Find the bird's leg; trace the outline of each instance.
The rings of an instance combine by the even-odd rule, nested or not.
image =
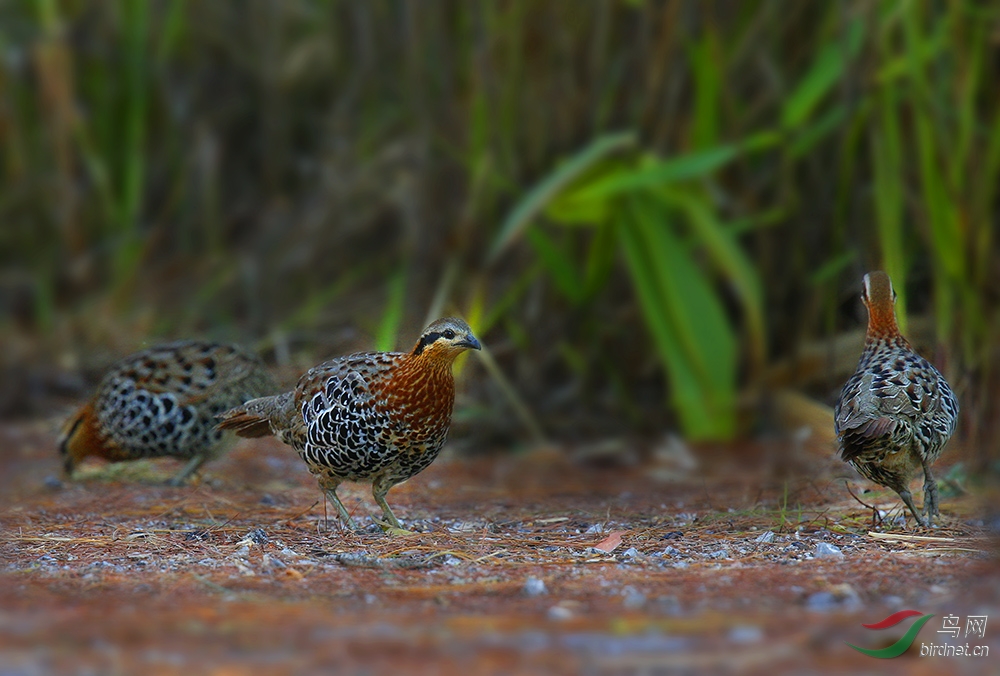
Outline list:
[[[388,532],[405,533],[410,532],[405,530],[399,521],[395,516],[388,504],[385,497],[392,485],[381,477],[373,480],[373,498],[383,511],[385,526],[382,528]]]
[[[335,492],[340,482],[335,482],[325,478],[320,478],[319,483],[326,496],[336,507],[341,521],[343,525],[353,531],[358,531],[357,526],[340,499]]]
[[[184,484],[189,477],[197,471],[208,458],[207,454],[201,454],[193,457],[181,470],[181,471],[166,483],[171,486],[180,486]]]
[[[932,475],[929,465],[925,459],[922,463],[925,477],[924,488],[924,514],[929,525],[933,521],[933,517],[939,515],[938,504],[937,484]]]
[[[904,487],[902,489],[897,491],[898,494],[913,514],[917,522],[922,526],[927,527],[928,525],[927,521],[917,509],[913,501],[912,495],[908,488]]]
[[[179,486],[184,484],[190,476],[199,470],[204,463],[219,457],[235,445],[236,437],[233,435],[222,435],[214,447],[210,448],[204,452],[193,457],[181,470],[178,474],[168,481],[168,485],[173,486]]]

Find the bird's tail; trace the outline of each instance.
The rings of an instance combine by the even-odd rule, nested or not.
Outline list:
[[[223,430],[233,430],[239,437],[253,438],[271,435],[273,431],[271,421],[277,419],[284,410],[292,393],[286,393],[281,395],[263,397],[251,400],[245,403],[217,416],[219,421],[217,428]]]
[[[890,417],[882,416],[874,418],[858,418],[849,422],[840,429],[841,445],[841,458],[846,461],[850,461],[860,456],[877,440],[884,437],[890,437],[896,430],[898,422]]]

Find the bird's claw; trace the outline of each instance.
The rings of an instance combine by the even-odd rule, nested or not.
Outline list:
[[[929,526],[932,522],[935,516],[939,516],[937,488],[936,482],[929,482],[924,484],[924,498],[923,513],[927,522],[925,525]]]
[[[386,534],[395,536],[404,535],[411,535],[416,533],[405,528],[397,519],[380,518],[372,515],[372,521]]]
[[[391,527],[387,527],[382,530],[388,535],[397,536],[415,535],[417,533],[415,531],[411,531],[404,528]]]

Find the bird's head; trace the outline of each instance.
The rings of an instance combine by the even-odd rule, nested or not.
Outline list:
[[[417,342],[412,352],[413,356],[442,360],[450,363],[462,352],[469,349],[481,350],[481,345],[466,322],[458,318],[450,317],[437,320],[426,328]]]
[[[92,424],[93,409],[90,403],[75,412],[64,424],[61,430],[59,445],[59,452],[63,461],[63,467],[66,475],[71,477],[75,468],[84,458],[94,453],[93,446],[94,438]]]
[[[888,274],[882,271],[873,271],[864,276],[861,298],[869,313],[868,333],[872,335],[898,334],[894,307],[897,295],[892,286],[891,280]]]

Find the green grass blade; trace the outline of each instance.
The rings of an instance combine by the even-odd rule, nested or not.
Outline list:
[[[123,0],[122,5],[125,27],[126,54],[125,77],[125,93],[126,109],[122,148],[124,173],[122,187],[120,226],[124,231],[131,231],[138,226],[138,218],[142,200],[145,171],[144,152],[147,100],[147,53],[149,4],[143,0]]]
[[[848,29],[846,41],[834,40],[822,48],[806,75],[787,99],[782,109],[781,118],[783,127],[787,129],[797,128],[809,118],[822,99],[829,93],[861,46],[864,33],[864,25],[859,17],[852,21]]]
[[[403,316],[403,310],[406,296],[408,271],[406,266],[401,266],[390,279],[388,291],[388,300],[377,330],[375,343],[377,351],[391,351],[396,348]]]
[[[580,280],[580,276],[575,269],[575,264],[566,251],[558,246],[538,227],[528,228],[527,236],[538,257],[542,262],[556,286],[573,305],[578,305],[583,299],[584,289]]]
[[[809,125],[798,134],[789,149],[789,157],[799,159],[812,151],[826,137],[841,127],[848,115],[848,107],[842,103],[832,107],[814,123]]]
[[[719,58],[718,37],[710,23],[701,38],[692,44],[687,51],[692,67],[692,77],[695,90],[694,100],[693,125],[691,134],[692,148],[704,148],[717,144],[721,125],[720,94],[723,86],[722,77],[724,70]]]
[[[874,201],[875,223],[881,254],[881,267],[892,277],[898,295],[897,316],[901,330],[906,331],[907,323],[906,306],[906,286],[907,268],[905,262],[905,248],[903,221],[904,211],[904,191],[903,178],[905,174],[901,132],[897,104],[898,97],[895,84],[884,88],[879,101],[880,114],[879,123],[872,133],[872,150],[875,194],[879,197]]]

